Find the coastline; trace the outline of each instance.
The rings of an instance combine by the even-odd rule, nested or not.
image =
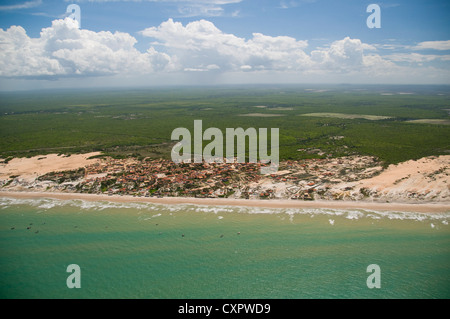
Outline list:
[[[355,209],[381,211],[416,212],[417,213],[450,213],[450,203],[446,202],[432,203],[433,202],[415,203],[403,203],[399,202],[393,203],[372,202],[364,201],[345,201],[341,200],[333,201],[324,201],[326,200],[317,201],[281,200],[273,199],[269,200],[251,199],[238,199],[178,197],[165,197],[161,198],[147,197],[136,197],[128,195],[121,195],[88,194],[78,193],[10,191],[0,191],[0,197],[27,198],[50,198],[62,200],[108,201],[113,202],[126,202],[147,203],[171,205],[191,204],[193,205],[216,206],[258,207],[263,208],[289,208],[306,209],[310,208],[335,209]]]

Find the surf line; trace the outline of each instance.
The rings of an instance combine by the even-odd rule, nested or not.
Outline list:
[[[183,306],[179,306],[178,313],[181,314],[203,314],[207,317],[210,315],[213,307],[211,306],[196,306],[190,305],[187,303]]]

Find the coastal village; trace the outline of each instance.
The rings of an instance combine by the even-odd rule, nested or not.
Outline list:
[[[450,196],[449,173],[450,175],[449,156],[424,158],[423,163],[412,161],[408,170],[401,174],[390,172],[375,157],[355,155],[340,158],[310,159],[291,161],[282,161],[276,173],[262,175],[260,171],[261,167],[269,164],[253,163],[183,163],[177,164],[170,160],[162,159],[150,159],[138,160],[134,158],[116,159],[109,157],[101,157],[94,160],[85,160],[83,165],[71,170],[51,171],[41,175],[27,179],[19,175],[11,175],[6,178],[0,178],[0,190],[59,192],[133,196],[140,197],[184,197],[207,198],[264,199],[277,199],[306,201],[317,200],[369,200],[390,201],[389,196],[396,200],[449,200]],[[431,169],[414,172],[418,164],[427,165]],[[38,162],[47,160],[44,156],[37,159]],[[58,155],[57,159],[65,160]]]
[[[382,168],[373,157],[354,156],[349,158],[333,159],[314,159],[299,161],[289,161],[281,162],[278,171],[272,174],[260,175],[260,167],[268,164],[254,163],[185,163],[177,164],[169,160],[160,159],[139,161],[135,159],[119,159],[105,158],[100,161],[77,170],[53,172],[40,176],[27,186],[36,190],[73,192],[98,194],[171,197],[228,198],[259,199],[282,199],[311,200],[325,195],[326,191],[331,185],[345,181],[352,181],[370,177],[380,173]],[[20,178],[2,186],[11,187],[20,185],[26,186]],[[336,194],[336,198],[342,195]]]

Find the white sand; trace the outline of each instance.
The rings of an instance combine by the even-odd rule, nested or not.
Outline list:
[[[9,179],[9,176],[15,175],[19,175],[21,179],[31,181],[40,176],[52,172],[58,171],[73,170],[93,164],[99,161],[99,159],[88,159],[89,157],[102,154],[99,152],[91,152],[93,153],[79,154],[74,154],[69,156],[53,154],[31,157],[33,158],[15,158],[9,161],[8,164],[0,164],[0,179]]]
[[[344,188],[350,186],[355,186],[358,191],[362,188],[375,191],[381,196],[388,198],[394,198],[404,196],[407,194],[419,194],[425,199],[431,200],[450,201],[450,154],[444,156],[423,158],[416,161],[412,160],[395,165],[391,165],[379,175],[372,178],[366,179],[351,183],[343,183],[337,188]]]

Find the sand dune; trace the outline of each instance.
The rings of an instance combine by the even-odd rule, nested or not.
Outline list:
[[[371,178],[349,183],[342,183],[335,188],[341,189],[353,187],[356,192],[360,192],[363,188],[367,194],[388,200],[404,199],[408,198],[413,199],[419,199],[433,201],[450,201],[450,155],[435,157],[428,157],[417,160],[412,160],[395,165],[391,165],[379,175]]]
[[[13,175],[19,175],[21,179],[31,181],[40,176],[51,172],[58,171],[72,170],[84,167],[88,165],[96,163],[99,159],[88,159],[89,157],[102,154],[99,152],[91,152],[93,153],[79,154],[74,154],[69,156],[53,154],[31,157],[33,158],[15,158],[9,161],[8,164],[0,164],[0,179],[7,179]]]

